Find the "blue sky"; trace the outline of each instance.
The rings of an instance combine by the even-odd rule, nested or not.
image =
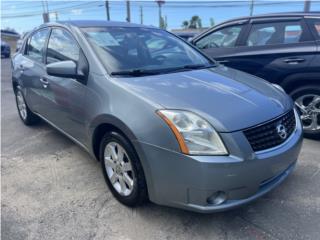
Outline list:
[[[246,16],[250,13],[249,6],[250,0],[246,1],[240,0],[226,1],[222,0],[210,1],[183,1],[179,0],[171,1],[167,0],[163,6],[162,14],[167,17],[168,25],[168,29],[180,28],[182,21],[188,20],[194,15],[201,16],[203,27],[210,26],[210,18],[214,19],[216,23],[232,18],[242,16]],[[42,15],[43,10],[42,1],[27,1],[1,0],[1,29],[8,27],[13,28],[20,33],[30,30],[42,23]],[[106,14],[104,5],[104,1],[72,1],[48,0],[48,8],[51,16],[50,20],[55,22],[55,17],[54,12],[57,12],[58,18],[60,20],[93,19],[106,19]],[[254,14],[258,14],[275,12],[298,11],[303,11],[304,1],[298,0],[254,0]],[[158,7],[154,0],[146,1],[135,1],[131,0],[131,22],[140,23],[140,6],[143,6],[143,23],[147,25],[153,25],[158,26]],[[111,20],[121,21],[125,21],[126,17],[126,1],[109,1]],[[320,11],[320,0],[311,0],[311,11]]]

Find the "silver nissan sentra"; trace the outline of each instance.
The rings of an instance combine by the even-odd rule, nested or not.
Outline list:
[[[12,60],[12,80],[19,116],[26,125],[36,124],[41,118],[73,140],[100,161],[106,182],[114,196],[122,203],[129,206],[137,206],[149,199],[154,203],[206,213],[230,209],[251,202],[278,186],[293,170],[299,154],[302,142],[301,124],[293,103],[280,87],[242,72],[217,64],[198,50],[169,32],[152,27],[127,23],[98,21],[70,21],[41,25],[26,37],[22,47]]]

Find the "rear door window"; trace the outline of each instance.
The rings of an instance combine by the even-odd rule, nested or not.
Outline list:
[[[320,37],[320,19],[311,19],[311,23],[310,21],[311,25],[310,23],[312,29],[315,33],[315,36],[319,41]]]
[[[299,25],[287,25],[286,27],[285,25],[284,36],[284,43],[295,43],[300,42],[300,40],[302,33],[302,27]]]
[[[50,31],[46,28],[38,31],[33,34],[28,40],[26,52],[25,56],[26,55],[33,60],[37,62],[42,62],[43,60],[43,55],[45,47],[46,40],[49,32]]]
[[[196,42],[196,46],[201,49],[218,48],[224,48],[233,47],[235,46],[238,39],[241,31],[243,27],[243,25],[239,25],[235,26],[232,26],[226,27],[216,31],[210,33]]]
[[[282,22],[260,23],[252,24],[252,27],[245,45],[250,46],[260,46],[280,44],[286,44],[297,43],[305,41],[305,38],[303,38],[303,27],[300,21],[292,21],[288,22]]]

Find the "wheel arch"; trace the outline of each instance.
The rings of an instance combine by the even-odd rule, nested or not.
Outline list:
[[[99,149],[101,140],[105,133],[109,131],[116,131],[123,135],[130,143],[132,146],[134,141],[137,139],[136,137],[127,125],[119,119],[113,116],[109,115],[102,115],[98,117],[92,122],[92,123],[90,127],[91,145],[92,151],[97,160],[99,161]]]
[[[315,72],[311,72],[309,73],[298,73],[290,75],[283,79],[280,84],[285,90],[288,94],[289,93],[298,88],[305,85],[320,85],[320,81],[319,77],[320,73]]]
[[[108,131],[116,131],[123,135],[126,138],[133,148],[139,159],[143,169],[146,180],[148,192],[152,191],[153,181],[152,177],[150,174],[150,167],[148,161],[146,161],[146,157],[144,152],[138,143],[136,135],[133,132],[124,122],[117,118],[113,116],[109,115],[101,115],[94,120],[90,126],[91,146],[92,153],[99,162],[99,153],[100,143],[104,134]]]

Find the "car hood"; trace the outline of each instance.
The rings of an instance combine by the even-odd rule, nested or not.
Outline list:
[[[293,107],[292,100],[287,95],[264,80],[234,69],[220,65],[214,68],[181,72],[159,75],[123,78],[117,78],[118,82],[135,93],[143,98],[158,104],[167,109],[181,109],[191,111],[200,115],[206,119],[220,132],[231,132],[251,127],[279,116]]]

